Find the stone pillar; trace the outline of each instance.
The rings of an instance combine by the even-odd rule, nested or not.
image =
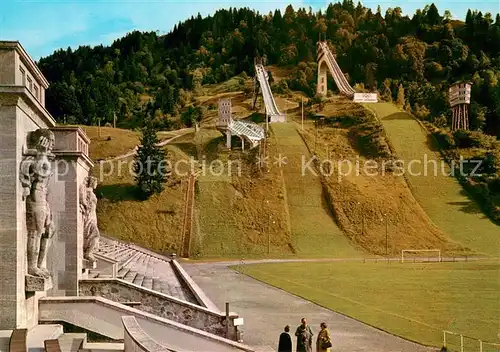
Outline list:
[[[37,299],[45,294],[47,287],[44,285],[35,291],[26,292],[27,268],[27,240],[26,217],[26,203],[22,200],[23,190],[20,180],[20,165],[23,158],[23,152],[27,147],[27,138],[29,133],[41,128],[52,127],[55,123],[45,111],[40,110],[26,96],[23,90],[15,88],[10,88],[2,91],[0,86],[0,231],[0,329],[29,328],[37,323]]]
[[[1,261],[0,280],[0,329],[11,329],[22,326],[26,319],[23,304],[24,298],[25,248],[26,244],[22,232],[22,219],[21,194],[18,185],[18,161],[20,157],[16,149],[18,145],[18,133],[16,115],[16,99],[11,99],[7,102],[6,96],[0,96],[0,150],[0,254]]]
[[[29,78],[38,85],[39,89],[48,87],[48,83],[34,62],[18,42],[8,41],[0,41],[0,330],[9,330],[17,328],[30,328],[37,323],[37,299],[45,295],[50,279],[38,278],[27,275],[27,250],[26,201],[23,201],[23,187],[20,180],[20,166],[25,157],[29,135],[36,130],[49,128],[55,126],[55,121],[43,106],[44,102],[37,99],[30,93],[25,85],[25,81]],[[31,289],[29,283],[33,278],[36,282]],[[42,282],[41,286],[36,284]]]
[[[49,198],[56,227],[56,232],[51,251],[48,257],[50,261],[48,265],[49,269],[53,274],[53,288],[50,295],[78,296],[78,283],[88,265],[83,259],[83,222],[80,207],[80,188],[93,165],[88,156],[88,147],[89,139],[80,127],[56,127],[51,129],[55,135],[56,144],[54,150],[56,157],[54,164],[54,175],[52,188],[54,191],[49,194]]]
[[[226,147],[229,149],[231,149],[231,133],[228,128],[226,131]]]

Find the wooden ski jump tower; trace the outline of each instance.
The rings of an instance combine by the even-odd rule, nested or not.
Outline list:
[[[229,130],[228,132],[229,126],[233,123],[232,116],[232,106],[230,97],[223,99],[219,99],[218,104],[218,120],[216,123],[216,128],[226,134],[226,147],[231,150],[231,134]]]
[[[451,130],[453,131],[461,129],[464,130],[469,130],[469,109],[471,93],[471,82],[458,82],[450,86],[449,91],[449,102],[452,109],[452,121]]]

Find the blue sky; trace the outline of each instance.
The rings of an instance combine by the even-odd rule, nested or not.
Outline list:
[[[310,6],[315,10],[326,7],[329,1],[321,0],[281,0],[277,1],[255,0],[194,0],[189,2],[168,0],[76,0],[72,1],[54,0],[0,0],[0,40],[19,40],[35,60],[48,55],[58,48],[76,47],[83,45],[111,44],[114,40],[135,29],[144,31],[157,30],[164,34],[172,29],[175,24],[199,12],[203,15],[211,14],[220,8],[248,6],[265,14],[276,8],[284,9],[290,2],[295,7]],[[468,7],[495,14],[500,12],[500,0],[484,0],[480,2],[457,0],[437,0],[435,2],[442,15],[445,9],[449,9],[455,18],[464,19]],[[422,8],[428,2],[419,0],[402,1],[388,0],[366,0],[361,2],[366,6],[376,9],[379,4],[384,12],[389,7],[400,6],[405,14],[413,14],[417,8]]]

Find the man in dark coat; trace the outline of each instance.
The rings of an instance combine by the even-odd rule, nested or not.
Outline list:
[[[290,328],[287,324],[284,329],[284,332],[282,332],[279,339],[278,352],[292,352],[292,343],[290,335],[289,334]]]

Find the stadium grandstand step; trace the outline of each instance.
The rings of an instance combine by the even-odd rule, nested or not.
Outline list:
[[[149,289],[152,289],[152,280],[153,280],[150,276],[146,276],[143,281],[142,286]]]
[[[130,268],[128,267],[122,267],[118,270],[117,274],[117,278],[123,278],[130,270]]]
[[[123,264],[123,266],[127,266],[128,264],[133,262],[139,258],[140,257],[144,255],[143,253],[136,251],[133,255],[129,256],[129,257]]]
[[[162,282],[160,278],[158,277],[154,277],[152,280],[152,289],[156,291],[161,292],[161,286]]]
[[[137,285],[142,286],[143,281],[144,277],[144,275],[140,273],[138,273],[135,277],[133,281],[131,282]]]
[[[101,242],[98,253],[117,261],[117,278],[143,287],[149,289],[193,303],[197,303],[191,292],[183,286],[183,280],[179,278],[171,263],[170,259],[132,244],[127,244],[104,237]],[[92,276],[94,271],[89,274],[89,277],[104,277],[102,276]]]
[[[123,278],[123,280],[127,281],[132,282],[136,279],[135,278],[137,275],[138,274],[136,270],[130,269],[127,273]]]

